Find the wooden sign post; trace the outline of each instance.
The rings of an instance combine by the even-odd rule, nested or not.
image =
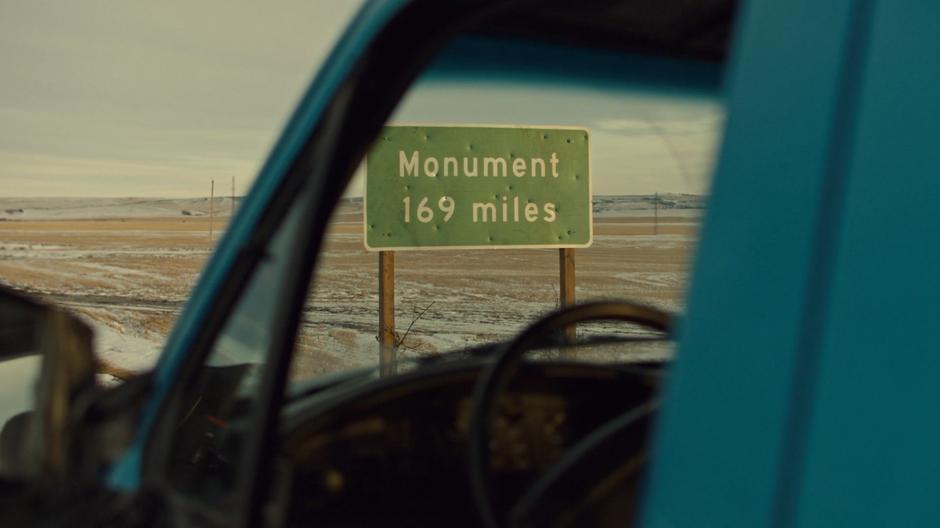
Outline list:
[[[576,274],[575,273],[575,252],[574,248],[560,248],[559,253],[560,293],[560,307],[566,307],[572,305],[576,302],[575,293]],[[576,326],[572,325],[566,328],[566,339],[569,344],[575,343],[576,339]]]
[[[379,331],[380,353],[380,369],[382,377],[395,373],[395,364],[397,353],[397,341],[395,329],[395,289],[394,282],[395,278],[394,263],[394,251],[380,251],[379,256]]]

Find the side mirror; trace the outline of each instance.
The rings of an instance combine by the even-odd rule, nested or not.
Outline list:
[[[35,386],[34,410],[12,417],[0,431],[0,457],[5,459],[1,467],[12,468],[17,478],[40,478],[44,483],[55,485],[76,477],[76,471],[83,466],[78,450],[79,445],[76,410],[97,391],[95,381],[96,364],[92,346],[92,330],[75,316],[5,288],[0,288],[0,371],[13,360],[34,356],[41,362]]]

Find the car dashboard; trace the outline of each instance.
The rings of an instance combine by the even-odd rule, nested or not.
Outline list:
[[[342,385],[296,400],[284,410],[281,453],[289,499],[283,506],[289,525],[352,526],[368,525],[411,526],[445,522],[456,526],[479,526],[468,481],[468,440],[474,387],[483,363],[479,361],[461,361],[421,368],[405,374],[347,386]],[[532,361],[523,364],[499,399],[489,427],[489,472],[496,508],[507,511],[534,482],[583,439],[619,415],[654,398],[660,379],[658,364],[612,366],[558,361]],[[634,453],[625,453],[622,459],[626,464]],[[645,435],[645,427],[636,434]]]

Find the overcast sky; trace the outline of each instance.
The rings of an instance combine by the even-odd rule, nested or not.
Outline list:
[[[552,86],[547,84],[477,83],[471,86],[445,82],[421,83],[411,90],[393,117],[393,122],[414,123],[477,123],[578,126],[590,130],[592,185],[594,194],[708,193],[717,139],[724,125],[724,112],[720,102],[695,96],[644,92],[629,86],[605,88],[594,86]]]
[[[357,0],[280,0],[275,6],[253,1],[85,1],[0,0],[0,196],[146,196],[185,197],[206,195],[214,177],[217,191],[226,195],[235,176],[237,194],[243,194],[260,167],[294,105],[361,2]],[[655,95],[551,90],[529,86],[477,85],[473,87],[435,83],[414,89],[394,117],[400,121],[435,123],[536,124],[585,126],[591,130],[592,177],[596,194],[642,194],[656,192],[707,192],[716,137],[724,121],[720,106],[711,101],[666,99]],[[361,175],[348,192],[359,194]]]
[[[223,0],[98,1],[0,0],[0,196],[195,196],[207,194],[211,177],[227,193],[234,175],[239,194],[249,185],[297,100],[361,1],[280,0],[275,3]]]

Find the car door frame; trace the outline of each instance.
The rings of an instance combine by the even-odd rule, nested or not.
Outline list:
[[[170,336],[154,371],[152,384],[133,443],[107,476],[110,487],[130,492],[144,488],[173,493],[164,476],[174,428],[174,397],[195,379],[216,338],[237,303],[271,240],[291,207],[304,206],[303,217],[295,239],[299,250],[293,257],[284,280],[296,286],[286,304],[280,307],[275,333],[262,374],[258,405],[242,464],[246,465],[237,493],[238,512],[222,512],[226,522],[248,527],[259,524],[267,497],[267,482],[272,468],[268,454],[274,438],[298,322],[330,214],[374,138],[406,90],[443,43],[462,26],[509,2],[502,0],[478,0],[444,3],[422,0],[372,1],[367,2],[352,22],[294,112],[242,206],[207,265]]]

